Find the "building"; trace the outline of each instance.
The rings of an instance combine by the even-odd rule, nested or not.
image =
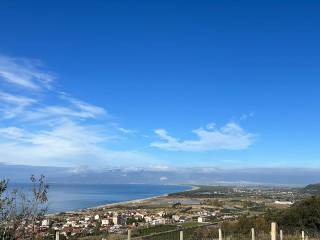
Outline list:
[[[281,205],[291,205],[294,203],[290,201],[276,201],[273,203]]]
[[[172,219],[175,221],[179,221],[180,220],[180,216],[176,215],[172,215]]]
[[[50,220],[48,219],[44,219],[43,221],[42,219],[41,226],[45,227],[49,227],[50,223]]]
[[[110,223],[109,219],[102,219],[101,224],[104,225],[109,225]]]
[[[208,217],[206,216],[199,216],[198,219],[199,224],[200,223],[204,223],[208,221]]]
[[[148,223],[152,222],[153,218],[149,216],[147,216],[144,218],[147,223]]]
[[[116,225],[125,225],[126,223],[127,218],[124,216],[122,216],[117,214],[113,216],[112,220],[115,226]]]
[[[166,213],[163,211],[161,211],[156,214],[161,217],[165,216]]]

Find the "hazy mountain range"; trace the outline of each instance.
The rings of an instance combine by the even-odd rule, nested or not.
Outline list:
[[[162,169],[141,169],[137,168],[125,169],[91,169],[84,167],[75,168],[53,167],[43,167],[19,165],[14,165],[0,164],[0,178],[7,178],[14,182],[27,182],[31,174],[39,175],[44,173],[48,182],[71,183],[111,183],[109,184],[124,183],[173,184],[249,184],[278,185],[298,185],[303,186],[312,183],[320,182],[320,169],[294,168],[252,168],[230,169],[208,168]]]

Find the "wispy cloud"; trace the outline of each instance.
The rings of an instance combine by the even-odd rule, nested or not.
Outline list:
[[[246,113],[241,115],[240,118],[241,122],[243,120],[246,120],[250,118],[254,117],[254,113],[252,112],[250,113]]]
[[[130,130],[120,127],[116,124],[108,123],[109,115],[105,109],[78,99],[53,87],[55,81],[53,76],[42,69],[38,61],[0,56],[0,85],[4,90],[0,90],[0,153],[2,162],[13,163],[17,164],[63,166],[73,165],[74,166],[90,164],[101,166],[116,166],[127,165],[132,163],[145,165],[149,161],[154,160],[151,156],[137,151],[113,150],[107,144],[120,138],[119,131],[129,133]]]
[[[108,136],[104,128],[96,125],[88,125],[78,124],[72,121],[67,120],[55,127],[38,130],[28,130],[21,128],[14,127],[0,128],[0,136],[1,140],[0,147],[0,153],[3,159],[7,159],[12,163],[19,164],[42,165],[62,166],[86,164],[101,166],[119,166],[127,164],[134,161],[138,164],[152,159],[148,156],[135,151],[117,151],[111,150],[101,145],[106,143],[112,140],[112,136]]]
[[[37,61],[25,59],[0,56],[0,150],[1,162],[32,165],[71,166],[88,165],[114,167],[141,167],[146,168],[168,163],[168,161],[159,159],[153,155],[148,153],[149,149],[144,148],[140,151],[128,150],[126,142],[119,147],[114,144],[127,139],[130,145],[130,137],[140,137],[144,134],[136,134],[137,131],[126,128],[116,123],[105,108],[89,103],[57,89],[55,74],[43,69],[42,65]],[[195,139],[181,140],[168,134],[165,129],[157,129],[155,132],[161,140],[152,142],[150,146],[164,150],[198,152],[217,150],[221,149],[232,150],[247,149],[253,142],[255,135],[247,132],[236,123],[231,122],[220,128],[212,122],[205,127],[194,130]],[[160,172],[164,167],[156,167]]]
[[[63,93],[61,96],[61,98],[66,100],[68,101],[82,113],[84,117],[89,118],[94,118],[98,116],[105,115],[107,114],[106,110],[103,108],[87,103],[78,99],[76,99],[67,95],[68,94]]]
[[[40,69],[41,65],[39,61],[21,58],[16,58],[4,56],[0,56],[0,79],[6,82],[20,87],[27,88],[33,90],[39,90],[43,88],[50,88],[52,82],[54,78],[52,74],[45,72]]]
[[[17,140],[22,140],[24,135],[25,135],[23,130],[19,128],[15,127],[6,127],[4,128],[0,128],[0,136],[2,139]]]
[[[2,115],[2,117],[7,119],[15,117],[20,114],[23,113],[26,108],[31,105],[37,102],[37,100],[27,97],[23,96],[15,95],[2,91],[0,91],[0,111]]]
[[[127,129],[122,127],[119,127],[118,130],[123,133],[126,134],[133,134],[137,132],[137,131],[131,129]]]
[[[151,145],[153,147],[173,151],[186,151],[199,152],[217,150],[238,150],[245,149],[250,146],[253,142],[255,135],[247,132],[234,122],[231,122],[220,128],[216,128],[215,124],[210,124],[205,128],[201,128],[191,131],[197,136],[197,140],[180,140],[176,138],[169,135],[167,131],[163,129],[158,129],[154,132],[164,141],[152,142]]]

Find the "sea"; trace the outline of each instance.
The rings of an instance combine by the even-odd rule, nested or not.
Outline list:
[[[78,210],[86,208],[90,208],[106,204],[142,199],[176,192],[185,191],[191,189],[191,186],[173,185],[158,185],[136,184],[64,184],[50,183],[48,191],[48,201],[47,205],[48,209],[48,213],[55,213]],[[15,183],[10,184],[10,189],[20,189],[21,192],[31,193],[31,184]]]

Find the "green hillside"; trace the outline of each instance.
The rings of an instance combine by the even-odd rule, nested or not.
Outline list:
[[[315,183],[317,184],[310,184],[305,187],[301,190],[303,193],[316,194],[320,194],[320,183]]]

